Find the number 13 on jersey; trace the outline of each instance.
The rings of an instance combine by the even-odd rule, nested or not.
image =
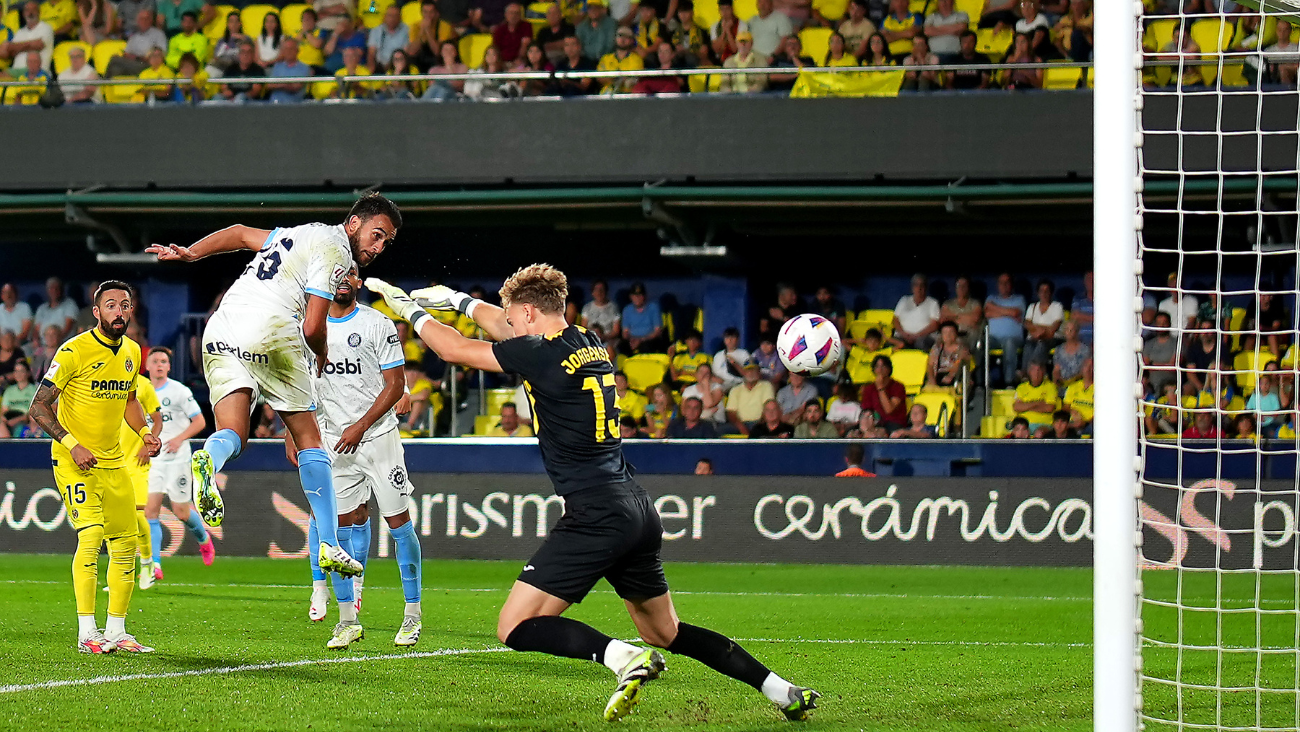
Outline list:
[[[595,375],[586,377],[583,382],[583,389],[592,392],[595,409],[595,442],[604,442],[618,436],[617,399],[615,388],[615,376],[611,373],[606,373],[598,379]],[[607,420],[607,414],[615,415]]]

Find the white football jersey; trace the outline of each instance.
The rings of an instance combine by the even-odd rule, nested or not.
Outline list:
[[[307,296],[315,295],[332,300],[336,290],[352,265],[351,247],[343,226],[315,223],[289,228],[276,228],[268,236],[261,249],[222,299],[222,306],[229,304],[251,312],[265,313],[269,316],[287,315],[300,320],[304,316]]]
[[[404,356],[394,323],[386,316],[370,307],[358,303],[354,311],[341,319],[329,318],[327,328],[329,362],[316,382],[317,402],[317,417],[322,433],[329,436],[331,446],[346,428],[359,421],[377,400],[384,387],[383,371],[404,365]],[[397,428],[397,418],[391,410],[367,430],[363,440],[369,440]]]
[[[183,384],[169,378],[162,387],[155,388],[160,403],[163,425],[160,438],[164,443],[176,437],[189,427],[193,419],[202,413],[191,390]],[[187,443],[176,453],[161,452],[154,460],[165,462],[182,459],[188,460],[190,451]]]

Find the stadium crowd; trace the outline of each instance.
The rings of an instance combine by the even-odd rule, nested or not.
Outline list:
[[[707,0],[563,0],[525,5],[505,0],[411,0],[400,6],[391,0],[316,0],[310,5],[217,4],[211,0],[25,0],[8,11],[0,31],[0,80],[26,80],[31,85],[8,87],[7,103],[36,103],[56,76],[63,99],[71,103],[217,100],[292,103],[312,98],[475,99],[541,95],[576,96],[600,93],[756,92],[792,90],[801,70],[847,66],[898,66],[902,90],[1044,87],[1044,70],[905,71],[916,64],[986,64],[1091,59],[1092,0]],[[334,75],[395,75],[409,73],[487,73],[706,68],[789,68],[789,73],[689,77],[464,80],[427,82],[410,80],[333,83]],[[99,78],[138,78],[140,85],[94,87],[83,82]],[[1051,85],[1071,89],[1084,81],[1075,67]],[[275,82],[276,78],[325,76],[325,83]],[[188,78],[190,85],[149,85],[149,80]]]

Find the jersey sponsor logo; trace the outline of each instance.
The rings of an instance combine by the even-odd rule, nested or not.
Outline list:
[[[530,564],[525,566],[523,570],[524,572],[531,571],[535,570],[535,567]]]
[[[60,364],[56,362],[52,362],[48,368],[44,378],[48,380],[53,380],[56,374],[59,369]]]
[[[353,333],[348,336],[347,341],[348,345],[354,348],[360,346],[361,342],[361,337],[359,333]]]
[[[229,356],[252,363],[263,364],[269,364],[269,357],[267,354],[253,353],[236,346],[232,346],[224,342],[218,341],[210,342],[205,345],[206,352],[211,355],[224,356]]]
[[[92,370],[96,370],[103,366],[105,362],[99,362],[92,365]]]
[[[387,342],[390,344],[398,344],[400,339],[396,333],[392,333],[387,336]]]
[[[362,364],[360,359],[345,359],[345,360],[334,362],[327,362],[322,372],[323,374],[340,375],[354,375],[362,373]]]
[[[564,369],[567,374],[572,375],[580,368],[587,364],[600,361],[609,363],[609,353],[604,347],[589,347],[579,349],[560,362],[560,366]]]
[[[405,470],[402,466],[395,466],[389,474],[389,479],[394,488],[400,489],[405,485],[407,478]]]
[[[125,391],[131,387],[133,380],[105,379],[93,379],[91,382],[91,388],[92,392],[103,391]]]

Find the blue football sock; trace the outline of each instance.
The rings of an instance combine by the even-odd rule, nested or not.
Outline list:
[[[351,577],[346,577],[337,573],[331,573],[337,601],[341,604],[354,602],[354,596],[353,581]],[[351,526],[336,527],[338,539],[340,543],[350,546],[353,530]]]
[[[314,516],[309,518],[308,535],[307,540],[311,570],[312,577],[313,581],[319,581],[327,579],[325,573],[320,569],[319,562],[319,546],[320,540]]]
[[[352,536],[350,553],[361,565],[364,571],[367,562],[369,549],[371,542],[371,523],[368,517],[364,524],[352,526]]]
[[[159,563],[161,559],[162,538],[162,524],[159,518],[147,519],[150,527],[152,558],[153,563]]]
[[[213,472],[220,472],[226,463],[239,455],[242,449],[242,444],[237,433],[230,429],[223,429],[215,432],[206,439],[203,449],[209,452],[213,460]]]
[[[321,448],[307,448],[298,451],[299,471],[302,488],[310,506],[312,515],[316,518],[320,541],[332,546],[340,546],[337,523],[337,502],[332,483],[330,460],[325,450]],[[350,549],[350,542],[345,545],[345,549]]]
[[[406,603],[420,602],[421,597],[421,580],[422,576],[421,549],[413,522],[409,521],[401,526],[390,531],[396,546],[396,556]]]
[[[197,510],[192,510],[184,522],[191,534],[199,544],[207,543],[208,535],[207,529],[200,516]]]

